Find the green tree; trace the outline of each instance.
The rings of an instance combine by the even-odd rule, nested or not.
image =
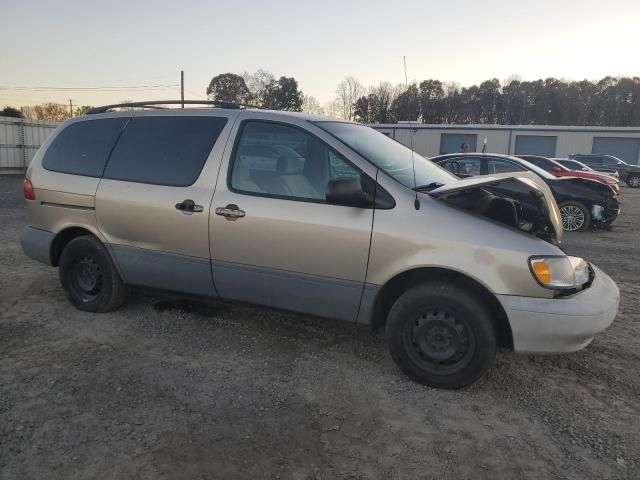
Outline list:
[[[205,91],[209,99],[242,103],[248,103],[251,98],[250,92],[242,76],[231,73],[225,73],[213,77]]]
[[[292,111],[302,111],[302,107],[304,96],[298,89],[298,82],[292,77],[281,76],[277,82],[273,82],[266,86],[263,96],[263,101],[262,106],[270,109]]]
[[[21,111],[15,108],[8,106],[7,106],[1,110],[0,111],[0,116],[18,118],[24,118],[24,117]]]
[[[416,84],[411,84],[408,88],[394,99],[391,104],[389,109],[391,114],[396,121],[417,121],[420,113],[419,103],[418,105],[419,97],[419,92]]]
[[[442,81],[430,79],[421,82],[419,85],[419,105],[423,123],[435,124],[444,122],[444,99],[445,95]]]
[[[373,117],[371,114],[371,109],[370,98],[373,95],[365,96],[363,95],[356,100],[354,107],[354,119],[355,121],[367,124],[369,123],[373,123]]]

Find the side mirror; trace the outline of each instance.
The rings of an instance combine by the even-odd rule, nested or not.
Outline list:
[[[374,196],[366,193],[362,185],[362,176],[356,177],[350,177],[333,179],[328,182],[326,193],[326,199],[329,203],[347,206],[360,207],[366,208],[374,205]]]
[[[557,166],[553,166],[551,169],[552,171],[556,172],[560,172],[564,171],[559,167]]]
[[[587,167],[582,167],[581,170],[584,171],[589,171],[589,168]]]
[[[326,197],[327,202],[339,205],[366,208],[391,209],[395,207],[395,201],[393,197],[368,176],[361,174],[361,176],[340,178],[330,180],[327,186]]]

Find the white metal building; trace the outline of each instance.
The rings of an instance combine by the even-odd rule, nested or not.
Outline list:
[[[33,157],[35,153],[40,146],[59,124],[58,122],[41,121],[7,117],[0,117],[0,174],[5,173],[23,173]]]
[[[413,131],[413,145],[416,152],[429,157],[441,154],[458,152],[463,144],[468,144],[470,151],[482,151],[485,138],[487,142],[486,152],[506,154],[532,154],[550,157],[566,157],[571,154],[580,153],[596,153],[613,155],[631,164],[640,164],[640,127],[521,126],[483,125],[435,125],[403,122],[398,124],[375,124],[370,126],[409,146],[411,142],[410,135]]]

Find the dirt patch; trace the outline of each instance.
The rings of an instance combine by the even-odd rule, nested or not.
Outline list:
[[[386,352],[383,334],[354,325],[265,310],[136,293],[121,310],[100,316],[79,312],[67,302],[58,282],[57,271],[23,257],[17,239],[26,222],[19,178],[0,177],[0,463],[0,479],[167,478],[488,478],[638,478],[640,474],[640,325],[639,258],[640,190],[622,189],[623,213],[612,229],[567,235],[566,251],[591,259],[618,281],[622,294],[621,312],[613,325],[585,350],[566,356],[519,356],[500,352],[495,368],[475,386],[459,392],[438,391],[413,384],[398,371]]]

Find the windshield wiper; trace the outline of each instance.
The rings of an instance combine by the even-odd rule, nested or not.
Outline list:
[[[417,191],[427,191],[427,192],[440,187],[444,185],[443,183],[439,182],[431,182],[431,183],[424,185],[415,187],[414,190]]]

